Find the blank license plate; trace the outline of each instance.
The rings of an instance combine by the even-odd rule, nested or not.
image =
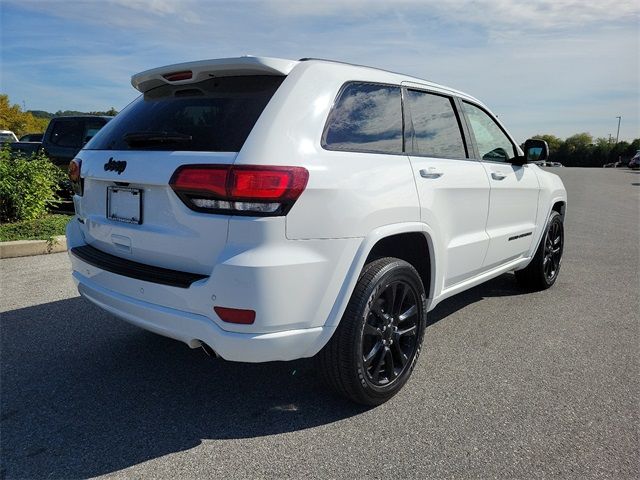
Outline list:
[[[141,208],[142,200],[142,190],[138,189],[119,187],[107,187],[107,217],[112,220],[134,224],[142,224]]]

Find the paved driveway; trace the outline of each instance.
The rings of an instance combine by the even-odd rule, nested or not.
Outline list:
[[[198,351],[123,323],[79,298],[71,282],[66,254],[2,260],[0,380],[1,396],[0,451],[2,478],[74,478],[100,476],[127,478],[442,478],[638,477],[640,388],[639,317],[640,174],[619,170],[558,169],[569,191],[565,260],[556,287],[543,293],[524,294],[508,274],[444,302],[431,315],[425,348],[411,381],[398,396],[383,406],[369,410],[347,403],[325,391],[310,361],[249,365],[210,360]]]

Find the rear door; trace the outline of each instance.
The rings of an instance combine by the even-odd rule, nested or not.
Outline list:
[[[483,167],[477,160],[470,158],[470,149],[465,141],[463,123],[456,109],[456,103],[452,97],[441,93],[414,88],[405,88],[404,93],[406,151],[409,153],[420,200],[422,221],[438,230],[445,256],[444,269],[444,289],[480,273],[489,242],[485,228],[489,205],[489,183]]]
[[[500,125],[488,112],[478,105],[463,100],[463,109],[475,142],[476,154],[480,160],[491,188],[489,213],[486,228],[490,240],[489,247],[484,263],[484,268],[489,269],[525,255],[530,249],[536,222],[538,199],[540,188],[535,171],[528,165],[516,165],[511,163],[518,154],[517,147]]]

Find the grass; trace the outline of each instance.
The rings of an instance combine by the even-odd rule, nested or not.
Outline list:
[[[29,240],[51,240],[56,236],[65,234],[65,226],[72,217],[68,215],[55,214],[51,214],[35,220],[28,220],[11,223],[7,223],[0,225],[0,241]]]

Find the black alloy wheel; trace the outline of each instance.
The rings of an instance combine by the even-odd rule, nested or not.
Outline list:
[[[417,292],[405,281],[399,280],[385,286],[373,301],[362,332],[362,354],[367,380],[376,386],[386,386],[393,382],[403,374],[415,352],[417,345],[418,323],[418,303]]]
[[[564,228],[562,215],[556,211],[552,211],[547,224],[545,232],[534,256],[529,265],[523,269],[515,272],[516,277],[519,283],[528,290],[543,290],[549,288],[554,284],[558,277],[561,265],[564,246]]]
[[[319,371],[328,385],[336,391],[357,403],[372,406],[384,403],[396,394],[409,379],[418,359],[426,326],[426,293],[420,276],[412,264],[397,258],[385,257],[370,261],[364,267],[337,329],[325,347],[316,356]]]
[[[543,269],[547,282],[552,283],[558,274],[563,250],[563,233],[562,224],[556,221],[550,224],[545,237],[544,246],[544,250]]]

